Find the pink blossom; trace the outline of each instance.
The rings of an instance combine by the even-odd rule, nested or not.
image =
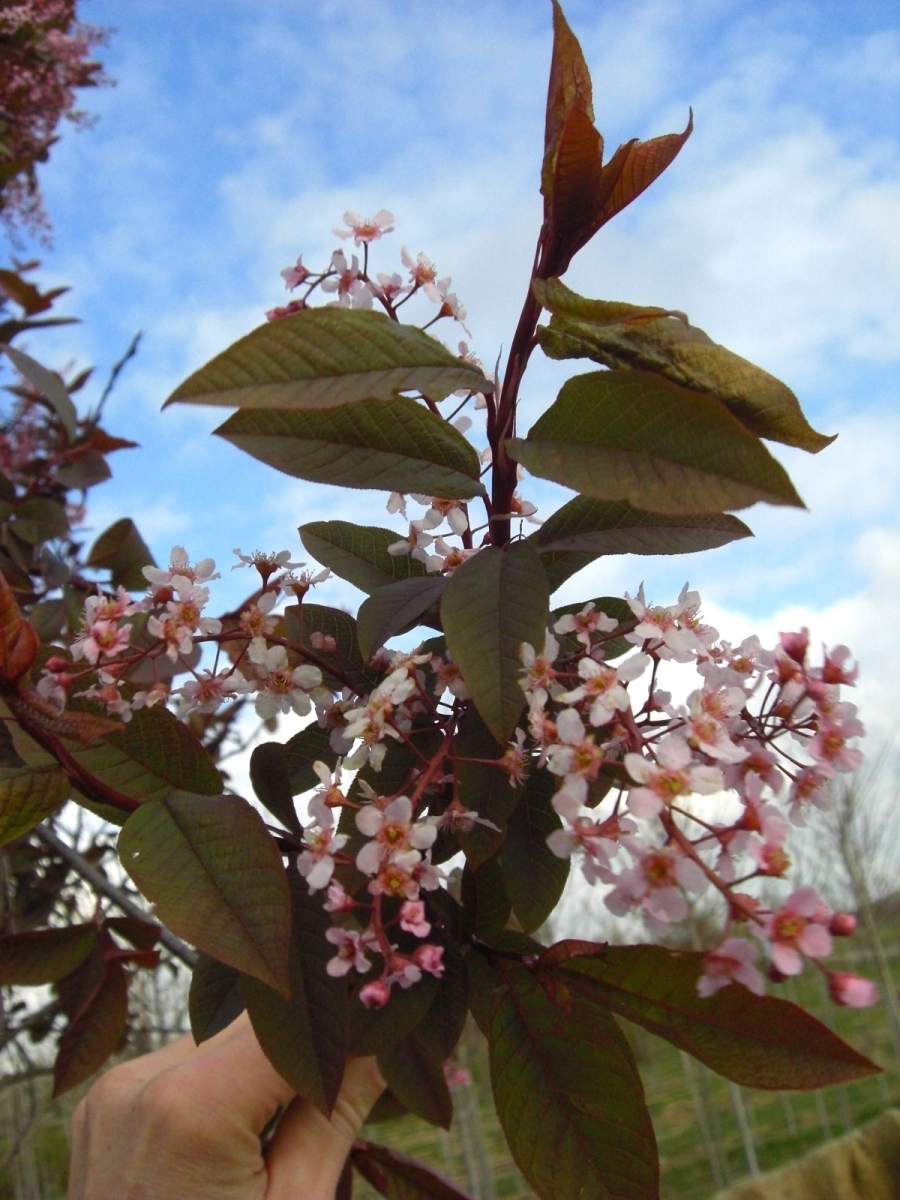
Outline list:
[[[328,886],[323,908],[328,912],[337,913],[349,911],[356,907],[356,903],[339,882],[332,880]]]
[[[309,828],[304,835],[304,849],[298,856],[297,864],[300,874],[305,878],[310,891],[320,890],[328,886],[331,881],[335,866],[334,855],[342,849],[348,840],[345,834],[335,834],[332,823],[323,823],[320,828]],[[330,810],[325,810],[330,822],[331,818]]]
[[[326,929],[325,938],[338,949],[336,955],[326,963],[326,972],[333,977],[341,977],[353,970],[363,974],[371,968],[371,961],[366,957],[365,951],[377,945],[376,938],[367,931],[362,933],[333,926]]]
[[[306,664],[290,669],[286,648],[279,645],[266,648],[263,639],[254,639],[250,646],[248,657],[260,674],[258,685],[260,689],[255,705],[258,715],[264,719],[292,711],[301,716],[306,715],[311,709],[310,692],[322,684],[322,675],[318,667]]]
[[[383,863],[392,856],[409,849],[424,850],[432,846],[437,834],[437,828],[433,822],[412,822],[412,803],[408,797],[401,796],[394,799],[383,809],[376,804],[366,805],[357,811],[355,821],[357,828],[365,837],[373,839],[360,849],[356,858],[356,866],[363,874],[374,875],[379,871]]]
[[[358,997],[360,1001],[367,1009],[381,1009],[387,1004],[390,998],[390,984],[383,979],[378,979],[364,985],[360,990]]]
[[[431,930],[431,926],[426,917],[424,902],[408,900],[402,904],[400,912],[400,928],[414,936],[422,938],[427,936]]]
[[[808,745],[809,754],[826,770],[830,768],[839,772],[848,772],[856,769],[861,765],[863,757],[859,750],[848,746],[848,739],[864,734],[864,726],[855,716],[856,709],[854,705],[846,704],[837,704],[829,717],[822,720],[815,736]]]
[[[615,915],[623,915],[636,906],[642,906],[646,910],[649,920],[664,924],[682,920],[687,916],[688,908],[682,889],[699,893],[705,886],[706,880],[698,865],[674,847],[655,848],[644,846],[635,839],[625,839],[626,846],[636,861],[636,865],[621,872],[615,879],[615,887],[605,898],[605,904]]]
[[[688,592],[686,584],[679,598],[679,602],[672,606],[647,606],[642,583],[635,598],[625,594],[625,599],[638,621],[632,633],[626,635],[629,640],[639,645],[646,641],[656,644],[655,651],[662,656],[684,662],[689,661],[703,651],[703,645],[693,631],[686,624],[684,618],[692,614],[699,604],[699,595],[695,592]]]
[[[817,892],[812,887],[802,887],[794,892],[783,906],[768,916],[763,931],[770,944],[770,956],[775,967],[785,975],[797,975],[803,970],[803,956],[814,958],[826,957],[832,951],[832,938],[828,928],[831,912],[823,903]]]
[[[281,275],[285,282],[286,290],[292,290],[302,284],[309,277],[310,271],[302,264],[302,256],[299,256],[294,265],[282,269]]]
[[[408,269],[410,273],[410,280],[414,287],[424,287],[427,293],[429,288],[434,289],[434,294],[430,297],[435,300],[440,299],[435,287],[437,272],[434,263],[424,253],[419,252],[414,259],[404,246],[401,251],[401,258],[403,263]]]
[[[705,955],[703,972],[698,980],[697,989],[700,996],[707,997],[734,981],[742,984],[757,995],[764,995],[765,987],[763,976],[754,964],[757,956],[757,950],[748,940],[741,938],[729,938],[717,948]]]
[[[180,546],[176,546],[171,549],[169,569],[165,570],[152,566],[142,567],[143,576],[155,587],[176,586],[176,580],[185,580],[191,583],[204,583],[219,577],[215,570],[215,561],[210,557],[198,561],[197,565],[191,565],[186,550]]]
[[[353,237],[355,245],[360,245],[371,242],[394,230],[394,215],[387,210],[381,209],[371,218],[364,218],[350,210],[346,211],[343,218],[349,228],[336,228],[332,231],[341,238]]]
[[[444,947],[432,944],[425,944],[417,947],[413,955],[415,963],[420,969],[437,977],[442,977],[445,968],[443,961]]]
[[[612,859],[618,849],[618,843],[610,834],[618,834],[620,827],[616,819],[601,823],[586,817],[575,816],[569,829],[557,829],[547,836],[546,841],[551,852],[559,858],[567,858],[578,850],[583,850],[582,871],[589,883],[605,878]]]
[[[557,619],[553,627],[554,632],[561,635],[574,633],[579,641],[589,650],[591,645],[592,634],[596,632],[604,633],[609,632],[616,628],[618,623],[616,619],[610,617],[596,607],[593,602],[589,602],[578,613],[567,613]]]
[[[830,995],[836,1004],[857,1008],[870,1007],[878,1001],[878,988],[872,981],[848,972],[832,972],[828,977]]]
[[[413,873],[421,858],[417,850],[409,850],[394,855],[380,867],[377,874],[369,881],[368,890],[373,895],[384,895],[413,900],[417,898],[419,893],[419,885]]]
[[[658,765],[633,752],[626,753],[624,763],[631,778],[642,785],[629,791],[627,805],[635,815],[648,818],[655,816],[676,799],[694,793],[709,794],[722,790],[724,782],[721,772],[718,768],[700,765],[690,766],[692,755],[689,745],[680,737],[669,735],[656,746]]]
[[[349,265],[342,251],[334,251],[329,268],[330,275],[323,280],[321,287],[324,292],[337,293],[337,306],[369,309],[372,305],[372,291],[367,282],[362,278],[357,256],[353,255]]]

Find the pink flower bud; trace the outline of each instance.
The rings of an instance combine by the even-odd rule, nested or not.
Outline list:
[[[832,998],[837,1004],[856,1008],[868,1007],[876,1003],[878,996],[878,989],[872,981],[848,972],[834,972],[829,975],[829,989]]]
[[[382,979],[378,979],[363,986],[359,993],[359,999],[364,1006],[370,1009],[381,1009],[387,1004],[390,998],[390,986]]]
[[[444,970],[443,957],[443,947],[432,944],[425,944],[416,948],[413,957],[416,964],[423,970],[439,977],[443,975]]]
[[[70,664],[68,660],[58,655],[53,655],[47,659],[44,665],[46,670],[52,673],[64,672],[69,668]]]
[[[804,663],[809,644],[809,628],[803,628],[800,632],[779,633],[781,645],[787,655],[800,665]]]
[[[852,914],[844,912],[838,912],[833,915],[830,924],[830,932],[835,936],[845,937],[850,936],[854,933],[857,927],[857,918]]]

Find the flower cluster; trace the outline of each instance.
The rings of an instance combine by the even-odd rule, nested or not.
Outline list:
[[[49,226],[35,175],[35,164],[46,160],[58,123],[64,118],[83,124],[85,116],[76,109],[75,90],[104,82],[99,64],[90,59],[91,52],[106,39],[102,30],[76,21],[76,0],[22,0],[0,6],[0,40],[3,44],[3,69],[0,73],[0,110],[2,114],[3,144],[0,153],[0,210],[8,226],[18,222],[33,232],[46,232]]]
[[[800,973],[806,960],[817,962],[831,953],[834,932],[846,932],[847,914],[834,914],[811,887],[797,888],[780,907],[768,908],[740,889],[752,879],[782,879],[791,864],[786,843],[791,824],[802,825],[810,808],[827,806],[829,785],[837,773],[855,770],[862,756],[850,742],[864,731],[853,705],[840,699],[840,687],[856,682],[847,647],[826,651],[820,664],[810,662],[808,631],[781,635],[779,646],[768,650],[754,636],[733,647],[701,619],[699,595],[685,586],[674,605],[648,605],[642,588],[628,600],[628,619],[617,620],[591,605],[557,620],[541,648],[522,645],[522,684],[528,703],[528,723],[538,763],[558,778],[553,803],[563,826],[547,838],[555,855],[576,857],[588,882],[606,884],[605,905],[618,916],[638,911],[657,935],[689,916],[691,897],[714,887],[725,900],[726,923],[721,944],[708,954],[698,988],[707,996],[734,978],[755,991],[764,990],[754,942],[734,934],[735,925],[745,925],[768,954],[774,979]],[[659,687],[659,673],[671,664],[693,665],[700,683],[679,703]],[[848,1005],[874,1002],[873,984],[831,976],[832,994]],[[647,677],[636,700],[633,685]]]
[[[342,239],[351,239],[362,251],[362,262],[357,254],[351,253],[349,260],[344,250],[336,248],[325,271],[313,272],[303,263],[301,254],[293,265],[283,269],[281,275],[289,292],[304,288],[303,294],[285,305],[273,307],[265,314],[270,321],[280,319],[307,308],[316,288],[332,298],[328,303],[334,306],[369,310],[376,303],[395,319],[398,309],[419,292],[439,309],[426,324],[445,318],[453,318],[465,329],[465,309],[451,290],[450,276],[439,278],[435,264],[422,252],[414,256],[404,247],[401,251],[401,262],[406,271],[406,278],[399,272],[371,274],[369,267],[369,246],[394,230],[394,215],[383,208],[371,219],[348,210],[344,215],[345,227],[335,228],[333,232]]]
[[[367,1007],[380,1008],[388,1002],[393,985],[408,989],[426,973],[440,977],[444,971],[442,945],[424,940],[433,932],[421,894],[440,887],[441,874],[431,863],[430,850],[438,834],[439,820],[428,817],[416,819],[414,800],[407,795],[381,796],[361,782],[354,800],[342,790],[340,761],[333,776],[326,764],[318,761],[314,766],[322,785],[309,803],[312,822],[304,834],[304,846],[297,864],[311,891],[327,888],[326,910],[334,914],[345,914],[350,923],[333,925],[325,935],[336,950],[326,969],[338,977],[354,971],[367,976],[373,971],[372,957],[381,957],[381,970],[361,986],[358,999]],[[354,856],[344,853],[350,834],[334,832],[334,809],[353,811],[355,835],[362,842]],[[334,876],[336,859],[352,865],[365,881],[364,893],[352,896]]]
[[[293,661],[283,639],[272,642],[277,623],[272,611],[283,591],[300,596],[329,573],[298,575],[287,551],[247,556],[235,551],[242,565],[255,565],[263,586],[225,627],[222,619],[204,615],[211,596],[207,585],[219,577],[210,557],[192,564],[184,547],[173,547],[168,568],[145,566],[142,572],[149,585],[147,595],[135,601],[123,587],[85,597],[80,631],[70,647],[71,661],[57,654],[47,661],[36,692],[59,713],[65,708],[69,693],[98,702],[111,714],[127,722],[135,710],[171,699],[182,718],[196,712],[210,714],[232,699],[253,695],[258,716],[268,720],[280,713],[309,714],[314,703],[324,710],[334,697],[323,685],[322,669],[312,663]],[[214,645],[217,651],[212,668],[199,665],[204,644]],[[219,661],[224,646],[233,660],[220,670]],[[172,679],[179,674],[191,676],[178,687],[172,687]],[[147,687],[136,685],[138,679],[149,682]]]

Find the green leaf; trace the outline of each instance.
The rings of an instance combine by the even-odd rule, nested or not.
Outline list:
[[[215,430],[216,434],[259,460],[292,477],[350,487],[421,493],[447,498],[470,498],[485,492],[479,478],[481,465],[473,445],[453,426],[415,400],[399,396],[391,400],[366,400],[323,411],[247,410],[237,412]]]
[[[0,768],[0,847],[23,836],[45,819],[55,813],[68,797],[70,789],[68,778],[55,763],[46,766],[18,768]]]
[[[360,606],[357,617],[359,643],[363,656],[367,659],[394,635],[408,630],[421,622],[422,618],[441,597],[447,585],[447,579],[439,574],[423,577],[414,577],[393,583],[377,590]]]
[[[331,748],[329,730],[313,722],[289,739],[283,746],[288,758],[291,792],[295,796],[319,785],[319,781],[311,765],[316,761],[324,761],[328,766],[333,768],[339,755]]]
[[[209,797],[174,791],[159,800],[146,803],[132,814],[121,831],[118,844],[121,861],[143,894],[156,905],[160,919],[175,932],[211,956],[289,995],[288,954],[290,935],[290,899],[280,853],[258,813],[240,797],[229,795]]]
[[[238,971],[200,952],[193,970],[189,991],[188,1006],[190,1025],[193,1038],[198,1045],[223,1030],[237,1018],[245,1007],[240,986],[241,977]]]
[[[359,648],[357,623],[349,613],[331,607],[307,603],[287,606],[284,613],[285,635],[291,644],[312,651],[316,662],[320,660],[333,666],[333,672],[323,669],[325,681],[337,689],[348,684],[361,692],[369,691],[378,680],[367,669]],[[315,647],[313,638],[317,633],[334,639],[336,649],[332,652]]]
[[[388,555],[388,547],[402,539],[397,532],[376,527],[360,526],[342,521],[314,521],[299,527],[298,531],[306,551],[342,578],[369,594],[396,581],[426,574],[425,565],[407,555]]]
[[[624,502],[601,501],[579,496],[565,504],[550,517],[535,536],[542,555],[550,552],[585,552],[595,556],[611,554],[666,554],[689,553],[717,547],[737,539],[752,536],[751,529],[731,514],[717,513],[702,515],[671,515],[641,511]]]
[[[575,1197],[589,1197],[593,1200],[658,1200],[659,1178],[655,1142],[639,1076],[628,1044],[612,1017],[596,1005],[557,991],[554,1001],[532,974],[516,963],[498,960],[496,968],[506,985],[496,1001],[489,1033],[491,1078],[498,1117],[517,1165],[541,1200],[571,1200]]]
[[[88,555],[87,565],[110,569],[113,583],[135,592],[147,588],[147,581],[142,573],[142,567],[155,565],[155,561],[131,518],[122,518],[109,527],[97,538]]]
[[[464,926],[467,933],[482,938],[492,935],[503,930],[511,915],[511,903],[506,893],[503,875],[498,858],[494,857],[483,862],[476,868],[467,865],[463,873],[461,892]]]
[[[139,800],[159,800],[174,787],[186,792],[212,796],[221,793],[222,780],[210,757],[191,730],[163,706],[154,706],[136,711],[129,722],[94,745],[72,751],[73,757],[92,774],[117,791]]]
[[[256,796],[265,807],[286,828],[298,835],[302,835],[302,827],[297,815],[293,799],[290,757],[285,746],[276,742],[268,742],[256,746],[252,752],[249,767],[250,778]]]
[[[758,996],[735,982],[708,998],[700,998],[696,989],[704,955],[700,952],[669,950],[656,945],[610,947],[602,957],[568,960],[560,970],[566,986],[679,1046],[714,1070],[743,1085],[770,1089],[811,1089],[877,1073],[879,1068],[797,1005],[769,996]]]
[[[69,531],[69,522],[63,505],[46,498],[34,498],[20,503],[14,508],[12,530],[21,538],[30,544],[36,545],[52,539],[66,536]]]
[[[693,514],[747,506],[759,500],[779,505],[804,506],[784,470],[759,441],[717,400],[643,371],[602,371],[574,377],[564,385],[556,401],[529,431],[528,439],[513,438],[506,441],[511,455],[538,476],[555,480],[598,500],[625,501],[644,510],[672,514]]]
[[[484,762],[467,762],[466,758],[500,760],[506,748],[498,744],[474,708],[461,717],[454,745],[456,782],[460,802],[483,818],[492,822],[497,830],[476,823],[469,832],[458,832],[457,839],[471,867],[476,870],[497,852],[502,842],[510,815],[519,802],[520,792],[512,787],[508,773],[503,769]]]
[[[595,324],[613,324],[618,322],[636,323],[671,316],[678,317],[686,322],[687,318],[677,311],[654,306],[640,306],[625,302],[596,300],[586,298],[571,290],[558,278],[532,279],[532,291],[541,306],[552,313]],[[538,330],[539,335],[546,332],[548,327],[544,326]]]
[[[391,1200],[473,1200],[454,1185],[432,1171],[430,1167],[388,1147],[357,1139],[351,1151],[350,1160],[355,1170],[383,1196]]]
[[[38,362],[20,350],[9,345],[0,344],[0,351],[3,351],[26,381],[48,401],[59,418],[70,440],[74,437],[77,423],[77,411],[60,376],[44,367]]]
[[[743,425],[757,436],[817,453],[835,439],[816,432],[807,421],[795,394],[784,383],[754,364],[711,340],[703,330],[690,325],[681,314],[613,302],[588,300],[570,291],[558,280],[548,280],[542,295],[544,305],[554,313],[549,326],[538,329],[538,340],[548,357],[561,359],[589,357],[607,367],[655,372],[686,388],[712,395],[721,401]]]
[[[87,489],[109,479],[112,473],[104,456],[96,450],[86,449],[55,473],[58,480],[69,488]]]
[[[545,770],[540,770],[527,778],[521,800],[510,817],[504,842],[499,855],[504,885],[515,915],[523,931],[529,933],[538,929],[553,911],[562,894],[569,872],[569,859],[556,856],[547,845],[547,835],[563,827],[550,801],[557,781]]]
[[[242,981],[242,989],[251,1023],[261,1047],[277,1071],[301,1095],[312,1102],[327,1115],[331,1112],[340,1088],[346,1058],[348,1025],[347,990],[345,981],[328,976],[326,965],[335,950],[325,937],[330,921],[319,899],[309,893],[304,882],[294,877],[292,884],[293,931],[290,960],[291,997],[289,1001],[257,980],[246,978]]]
[[[125,1034],[127,1021],[127,974],[119,962],[108,962],[98,986],[68,1026],[59,1040],[56,1061],[54,1065],[54,1098],[87,1080],[119,1046]]]
[[[233,406],[245,409],[323,409],[368,399],[389,400],[399,393],[416,389],[437,400],[460,388],[489,392],[493,387],[477,368],[453,355],[439,342],[415,327],[396,323],[383,314],[328,308],[311,309],[258,327],[190,376],[166,401]]]
[[[500,548],[488,547],[472,557],[453,573],[441,603],[441,615],[447,644],[479,712],[498,742],[505,742],[517,724],[525,703],[520,683],[521,666],[520,649],[523,642],[543,647],[549,606],[547,582],[535,547],[526,540]]]
[[[443,1070],[443,1062],[430,1052],[425,1041],[414,1033],[401,1040],[391,1050],[377,1056],[381,1073],[396,1097],[406,1110],[439,1127],[449,1130],[453,1117],[453,1104]]]
[[[81,924],[66,927],[32,930],[0,937],[0,985],[32,985],[53,983],[71,973],[87,958],[97,941],[97,926]]]

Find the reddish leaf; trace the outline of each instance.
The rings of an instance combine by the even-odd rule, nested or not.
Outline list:
[[[153,948],[159,940],[162,931],[160,926],[156,923],[126,916],[106,918],[105,927],[123,938],[139,949],[148,950]]]
[[[456,1047],[466,1019],[468,986],[466,965],[455,947],[447,945],[444,954],[445,970],[430,1008],[418,1025],[391,1049],[378,1055],[378,1060],[382,1073],[391,1091],[403,1107],[433,1124],[449,1129],[453,1114],[452,1101],[443,1071],[443,1064]]]
[[[39,643],[35,630],[23,616],[13,593],[2,572],[0,572],[0,678],[11,683],[18,682],[30,669],[35,659]]]
[[[192,1036],[198,1045],[228,1026],[245,1008],[240,986],[240,974],[234,968],[227,966],[200,952],[193,970],[189,992],[188,1009]]]
[[[592,91],[591,78],[578,40],[571,29],[557,0],[553,0],[553,25],[554,37],[546,106],[544,171],[552,165],[552,157],[558,145],[566,121],[573,109],[578,109],[593,122]],[[546,190],[546,184],[550,182],[542,177],[542,190]]]
[[[550,247],[541,265],[541,276],[562,275],[573,255],[590,238],[597,227],[595,223],[598,199],[604,186],[602,160],[603,140],[588,115],[576,107],[568,116],[562,130],[554,167],[551,199],[546,206],[551,234]]]
[[[598,957],[604,957],[608,949],[608,943],[604,942],[597,943],[579,939],[565,939],[548,947],[540,956],[538,963],[539,969],[548,969],[562,964],[573,958]]]
[[[467,1195],[423,1164],[398,1152],[377,1144],[357,1139],[351,1152],[351,1161],[354,1167],[381,1195],[393,1200],[472,1200]]]
[[[541,1200],[570,1200],[578,1195],[597,1200],[658,1200],[659,1175],[655,1141],[641,1083],[629,1046],[613,1018],[600,1006],[583,997],[545,989],[522,965],[499,959],[494,967],[505,985],[494,1005],[489,1031],[491,1078],[498,1115],[515,1161]]]
[[[148,585],[142,573],[142,567],[154,565],[154,559],[131,518],[122,518],[109,527],[97,538],[88,555],[87,565],[108,568],[111,572],[113,582],[131,590],[141,590]]]
[[[288,1001],[258,980],[243,978],[241,986],[249,1016],[260,1045],[274,1067],[295,1089],[327,1115],[331,1113],[341,1085],[347,1049],[347,990],[345,981],[328,975],[326,968],[334,950],[324,936],[331,923],[319,898],[309,893],[305,883],[295,875],[291,879],[293,926],[290,963],[291,997]]]
[[[708,998],[699,997],[696,988],[703,960],[702,952],[669,950],[658,946],[610,946],[603,956],[570,960],[558,969],[569,990],[641,1025],[692,1054],[714,1070],[739,1083],[758,1088],[780,1089],[809,1089],[845,1081],[878,1072],[879,1068],[797,1005],[769,996],[758,996],[735,982]]]
[[[688,124],[681,133],[664,135],[645,141],[634,139],[620,146],[603,170],[604,199],[596,214],[592,234],[641,194],[673,161],[693,130],[693,115],[690,111]]]
[[[56,982],[73,972],[86,958],[96,944],[97,930],[93,925],[82,924],[67,927],[32,930],[0,938],[0,985],[32,985]]]
[[[173,791],[159,800],[145,802],[128,819],[119,837],[119,852],[124,866],[147,898],[156,904],[160,919],[175,932],[220,961],[262,980],[286,996],[290,994],[288,967],[291,919],[289,891],[280,853],[257,812],[245,800],[233,795],[205,796]]]
[[[94,427],[84,444],[101,454],[107,454],[117,450],[129,448],[137,448],[139,444],[131,440],[111,435],[99,427]]]
[[[54,1070],[54,1098],[87,1080],[117,1048],[125,1033],[127,1021],[127,974],[119,962],[109,962],[99,985],[70,1023],[60,1039]]]

